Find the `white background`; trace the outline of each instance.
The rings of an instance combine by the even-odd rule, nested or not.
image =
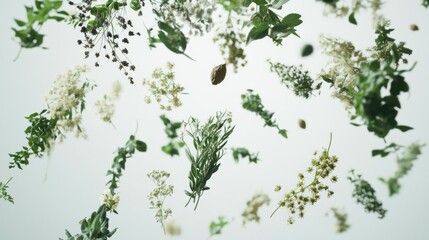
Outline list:
[[[429,239],[428,221],[429,201],[427,148],[410,173],[401,180],[402,188],[399,195],[389,198],[387,188],[377,178],[391,176],[397,168],[393,156],[383,159],[371,157],[371,149],[384,147],[384,143],[364,128],[351,126],[343,105],[331,96],[331,89],[324,87],[321,95],[307,100],[296,97],[282,85],[276,75],[270,73],[266,58],[289,64],[303,64],[315,77],[327,61],[317,46],[319,34],[323,33],[350,40],[361,50],[372,46],[374,37],[369,11],[357,13],[358,26],[351,25],[346,20],[322,16],[323,5],[314,1],[291,1],[285,5],[285,13],[294,12],[301,13],[304,23],[297,28],[301,38],[288,37],[282,46],[276,47],[267,39],[251,43],[246,49],[249,64],[234,75],[229,67],[225,82],[213,87],[208,79],[211,69],[223,60],[210,36],[190,40],[187,51],[196,61],[169,52],[161,45],[152,50],[148,50],[146,38],[134,39],[129,48],[132,61],[137,67],[135,85],[130,85],[113,63],[103,61],[100,68],[91,67],[92,71],[87,76],[99,86],[88,96],[83,122],[90,138],[83,140],[70,136],[61,144],[56,145],[49,158],[33,159],[24,170],[8,169],[9,154],[18,150],[26,143],[23,131],[28,123],[24,117],[47,107],[43,99],[56,76],[79,64],[93,65],[93,60],[83,60],[83,49],[75,43],[80,36],[79,31],[60,23],[49,22],[40,30],[46,34],[44,45],[50,49],[24,49],[17,61],[12,62],[19,49],[10,28],[14,25],[13,18],[24,18],[24,4],[31,5],[32,1],[16,0],[2,5],[0,16],[1,47],[0,62],[0,181],[4,182],[12,176],[9,192],[15,199],[15,205],[0,200],[0,240],[57,239],[64,236],[64,228],[76,234],[80,228],[78,221],[87,216],[100,205],[99,198],[108,179],[105,174],[110,167],[116,149],[123,145],[138,125],[137,137],[148,143],[148,152],[137,154],[127,162],[126,170],[120,182],[121,201],[118,209],[119,215],[110,215],[111,227],[119,228],[113,239],[166,239],[159,225],[154,218],[155,212],[149,208],[146,196],[155,186],[145,175],[153,169],[162,169],[171,172],[170,182],[175,186],[175,193],[165,204],[173,209],[173,219],[182,227],[182,235],[174,238],[188,240],[207,239],[209,222],[221,215],[232,221],[216,239],[350,239],[413,239],[418,240]],[[236,127],[229,141],[228,147],[245,147],[260,153],[261,162],[255,165],[245,161],[235,164],[229,152],[222,160],[221,168],[209,181],[210,190],[205,192],[196,211],[190,206],[184,208],[187,198],[183,191],[188,188],[187,176],[190,164],[184,155],[172,159],[159,149],[167,140],[159,115],[163,113],[155,104],[147,105],[144,101],[145,90],[141,84],[141,78],[150,76],[154,67],[164,66],[167,60],[175,62],[177,79],[189,94],[183,96],[183,107],[166,114],[173,120],[185,120],[191,115],[203,120],[217,111],[230,110]],[[410,94],[401,96],[402,108],[398,117],[399,123],[411,126],[416,129],[406,133],[391,131],[386,141],[406,145],[418,140],[429,143],[427,93],[429,88],[427,68],[429,64],[429,11],[420,5],[420,0],[407,1],[393,0],[386,3],[382,11],[396,29],[392,36],[398,40],[405,41],[414,52],[409,61],[418,63],[416,67],[406,78],[411,87]],[[288,209],[280,209],[273,218],[269,218],[284,192],[296,184],[298,172],[304,171],[310,163],[313,151],[327,147],[330,132],[334,133],[331,152],[340,158],[336,172],[340,181],[332,187],[336,194],[330,199],[323,197],[316,205],[307,207],[305,218],[287,226]],[[375,215],[365,213],[362,206],[356,205],[351,196],[352,186],[346,179],[347,173],[352,168],[373,184],[388,213],[385,219],[380,220]],[[282,138],[274,129],[264,128],[262,120],[252,113],[242,109],[240,96],[248,88],[254,89],[261,97],[267,109],[276,113],[274,117],[280,126],[288,130],[289,139]],[[113,80],[122,81],[123,91],[113,119],[116,129],[98,119],[93,106],[94,101],[110,90]],[[271,205],[260,208],[261,224],[250,223],[243,227],[241,215],[247,200],[260,191],[267,193],[272,199]],[[326,214],[332,206],[348,211],[351,228],[345,234],[335,234],[335,220]],[[306,43],[313,43],[316,48],[314,55],[304,59],[300,57],[300,49]],[[307,120],[307,130],[300,129],[296,123],[299,118]],[[420,31],[410,32],[409,27],[413,22],[420,27]],[[280,194],[273,191],[274,185],[284,186]],[[139,18],[135,25],[145,31]],[[145,20],[152,17],[147,7]]]

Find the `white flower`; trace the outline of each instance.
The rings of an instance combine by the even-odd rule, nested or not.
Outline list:
[[[110,95],[105,94],[102,99],[97,100],[94,104],[97,112],[100,116],[103,121],[111,123],[111,119],[115,111],[116,104],[114,103],[119,99],[122,89],[122,87],[119,81],[115,81],[112,87],[112,91]]]
[[[118,206],[120,200],[120,196],[117,194],[111,193],[113,192],[109,189],[108,189],[101,195],[100,199],[103,205],[104,203],[110,211],[115,211]]]
[[[270,200],[268,196],[268,195],[261,193],[257,194],[256,194],[247,202],[247,206],[245,210],[242,214],[243,218],[243,224],[248,223],[246,222],[254,221],[259,222],[260,218],[258,214],[258,211],[261,206],[265,204],[269,206]]]

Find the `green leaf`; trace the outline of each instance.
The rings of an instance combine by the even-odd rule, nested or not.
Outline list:
[[[131,0],[131,1],[130,5],[133,10],[136,11],[140,10],[141,9],[141,5],[140,0]]]
[[[281,10],[279,9],[282,9],[282,6],[290,0],[272,0],[271,5],[273,8]]]
[[[413,128],[408,126],[402,125],[397,125],[396,128],[403,132],[406,132],[413,129]]]
[[[292,28],[299,25],[303,22],[300,18],[301,18],[301,15],[296,13],[293,13],[289,14],[282,19],[282,23],[287,25]]]
[[[261,39],[267,36],[268,34],[269,25],[263,22],[259,25],[252,28],[248,34],[246,42],[247,45],[251,42],[255,40]]]
[[[22,27],[26,25],[26,22],[16,19],[14,19],[15,23],[19,26]]]
[[[357,25],[357,22],[355,18],[355,13],[353,12],[349,15],[348,20],[349,22],[355,25]]]
[[[282,130],[279,130],[279,134],[283,136],[284,138],[288,138],[287,133],[288,132],[284,129],[280,129]]]

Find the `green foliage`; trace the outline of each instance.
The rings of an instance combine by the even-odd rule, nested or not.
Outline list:
[[[314,51],[314,47],[310,44],[305,44],[301,50],[301,56],[304,57],[310,56],[313,52]]]
[[[422,0],[422,5],[426,8],[428,8],[429,6],[429,0]]]
[[[12,178],[11,176],[7,182],[3,184],[4,183],[0,182],[0,199],[3,199],[12,203],[14,203],[13,197],[8,194],[7,190],[9,187],[8,185]]]
[[[282,7],[289,0],[275,0],[270,3],[265,0],[244,0],[243,5],[247,7],[252,3],[256,3],[258,11],[252,15],[250,24],[252,27],[249,32],[247,36],[246,45],[253,41],[261,39],[266,37],[270,37],[275,44],[279,45],[282,43],[282,39],[292,34],[299,37],[297,33],[295,27],[299,26],[302,22],[301,18],[300,20],[301,15],[294,13],[289,14],[284,17],[282,17],[275,13],[274,10],[280,10]]]
[[[107,171],[107,176],[111,176],[111,180],[109,180],[107,184],[112,192],[113,194],[118,185],[119,179],[122,175],[122,171],[125,170],[125,165],[127,159],[133,156],[136,150],[140,152],[147,152],[147,144],[142,141],[136,139],[134,135],[131,135],[126,143],[124,147],[119,148],[117,151],[117,155],[114,157],[111,169]]]
[[[397,165],[397,169],[392,177],[386,178],[380,178],[380,180],[388,186],[389,191],[389,195],[392,196],[399,193],[401,186],[399,180],[403,177],[412,169],[414,161],[416,160],[421,153],[421,148],[425,146],[424,144],[414,143],[404,149],[402,153],[401,157],[397,157],[396,161]]]
[[[348,175],[348,180],[354,185],[354,189],[352,195],[356,200],[357,203],[363,205],[366,212],[372,213],[376,213],[380,219],[385,217],[387,210],[382,207],[382,202],[378,200],[375,194],[376,193],[370,183],[363,179],[361,175],[359,174],[356,175],[352,169],[350,177]]]
[[[279,134],[285,138],[287,138],[287,132],[285,129],[281,129],[277,124],[273,118],[274,113],[268,111],[264,109],[264,106],[259,95],[255,93],[254,94],[252,89],[248,89],[245,94],[241,94],[242,103],[242,107],[247,110],[253,112],[258,115],[263,119],[265,123],[264,126],[267,126],[277,128]]]
[[[58,0],[35,0],[35,7],[31,6],[25,6],[26,10],[26,21],[24,20],[14,19],[17,27],[12,29],[15,33],[15,37],[19,38],[19,43],[22,48],[33,48],[38,47],[42,45],[44,39],[44,35],[39,32],[40,29],[46,21],[51,20],[55,20],[59,22],[64,21],[68,14],[66,11],[61,11],[62,1]]]
[[[296,96],[303,97],[307,99],[312,95],[314,91],[320,90],[322,82],[315,84],[315,82],[309,75],[308,71],[303,69],[302,65],[296,66],[288,66],[278,62],[274,62],[267,60],[270,65],[270,71],[275,73],[280,77],[281,81],[287,88],[292,90]]]
[[[165,130],[164,131],[167,135],[167,136],[170,140],[170,142],[161,148],[163,152],[171,156],[172,157],[175,155],[180,155],[179,153],[179,149],[183,147],[185,145],[183,141],[179,140],[179,136],[177,132],[181,127],[182,126],[182,122],[173,122],[164,115],[159,116],[163,122],[165,126]]]
[[[222,216],[220,216],[219,215],[217,223],[216,221],[211,221],[209,227],[210,237],[215,235],[219,235],[221,234],[223,229],[229,222]]]
[[[159,29],[158,36],[159,40],[171,51],[177,54],[182,54],[190,58],[190,57],[185,54],[185,52],[187,44],[187,40],[185,36],[182,31],[178,28],[177,28],[170,26],[166,23],[159,21],[158,24]]]
[[[207,183],[214,173],[217,172],[220,166],[220,160],[224,154],[224,149],[229,137],[235,128],[231,124],[232,120],[229,114],[225,112],[217,112],[215,116],[211,116],[203,126],[197,119],[191,117],[185,125],[186,132],[192,139],[195,150],[195,154],[192,153],[187,143],[186,146],[186,155],[191,163],[191,167],[188,178],[190,191],[184,191],[190,198],[186,206],[187,206],[192,199],[196,204],[194,210],[197,208],[200,198],[204,192],[204,191],[209,190]]]
[[[258,157],[258,153],[250,153],[248,149],[239,147],[240,148],[232,148],[232,152],[233,158],[237,164],[240,158],[245,158],[247,157],[249,161],[249,163],[256,163],[260,160]]]
[[[290,211],[290,215],[287,221],[289,224],[293,224],[295,220],[293,216],[298,215],[298,217],[303,218],[305,207],[310,204],[313,205],[319,200],[321,192],[326,192],[328,197],[332,196],[334,193],[324,181],[330,177],[330,181],[333,183],[337,182],[337,177],[331,175],[335,168],[338,161],[338,158],[334,155],[330,156],[329,152],[332,139],[332,134],[331,134],[328,148],[323,150],[319,156],[312,159],[311,166],[307,169],[307,173],[314,175],[310,178],[311,182],[307,184],[305,182],[306,177],[303,172],[298,174],[299,181],[296,186],[296,188],[285,194],[283,199],[279,201],[278,206],[271,215],[271,218],[276,211],[285,206]],[[276,190],[280,190],[280,187],[276,187]],[[313,153],[316,156],[317,152]]]
[[[332,213],[333,213],[336,220],[336,232],[339,233],[343,233],[347,231],[350,227],[350,226],[347,222],[347,213],[339,210],[340,209],[335,208],[331,208]]]
[[[373,157],[379,155],[382,157],[385,157],[392,153],[396,152],[403,147],[394,143],[392,143],[388,145],[385,148],[381,149],[376,149],[372,150],[372,155]]]
[[[112,231],[109,230],[109,218],[107,217],[107,213],[108,209],[104,204],[99,207],[97,211],[93,212],[89,219],[85,218],[80,221],[81,227],[81,233],[73,235],[67,230],[65,230],[66,237],[65,240],[106,240],[112,237],[114,233],[115,233],[117,229],[115,229]]]
[[[8,155],[14,160],[9,163],[9,168],[13,168],[17,167],[22,170],[22,165],[28,165],[30,156],[34,156],[39,158],[43,157],[43,154],[50,148],[51,144],[57,137],[56,128],[57,119],[50,119],[46,117],[47,110],[45,109],[38,113],[34,113],[25,118],[30,122],[30,126],[26,128],[25,132],[28,146],[23,146],[22,150]]]

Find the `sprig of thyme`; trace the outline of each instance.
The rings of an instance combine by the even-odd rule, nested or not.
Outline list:
[[[262,103],[262,101],[259,95],[253,92],[253,90],[249,89],[245,93],[241,95],[242,103],[242,107],[247,110],[253,112],[258,115],[263,119],[265,123],[264,126],[267,126],[277,128],[279,134],[285,138],[288,138],[286,129],[281,129],[273,118],[274,113],[267,111]]]
[[[383,208],[381,200],[378,200],[375,194],[375,191],[368,181],[364,180],[360,174],[355,174],[353,169],[350,176],[348,176],[348,180],[354,185],[354,189],[352,195],[356,200],[357,203],[363,205],[366,212],[376,213],[380,219],[384,218],[387,210]]]
[[[390,177],[386,179],[384,178],[380,178],[381,181],[386,184],[389,190],[389,195],[392,196],[399,193],[401,186],[399,180],[403,177],[412,169],[414,161],[416,160],[421,153],[421,148],[425,146],[424,144],[420,144],[416,142],[417,143],[413,143],[404,149],[400,157],[398,156],[396,160],[397,165],[397,169],[394,174]]]
[[[308,99],[313,93],[315,91],[319,90],[323,82],[316,84],[314,80],[310,77],[308,71],[303,69],[302,65],[296,66],[291,65],[291,66],[286,65],[278,62],[272,62],[271,60],[267,60],[270,66],[270,71],[275,73],[280,77],[281,83],[285,85],[288,89],[292,90],[296,96],[301,97]]]
[[[8,186],[9,182],[13,179],[11,178],[13,177],[9,178],[7,182],[5,183],[0,182],[0,199],[3,199],[10,202],[10,203],[14,203],[14,200],[12,196],[8,194],[7,189],[10,187]]]
[[[282,207],[288,208],[290,215],[287,221],[289,224],[293,224],[295,220],[293,216],[296,215],[303,219],[305,207],[310,204],[313,205],[320,199],[321,192],[326,192],[328,197],[332,196],[334,193],[324,181],[326,178],[330,177],[330,181],[333,183],[337,182],[337,177],[331,175],[336,166],[338,159],[335,155],[330,156],[329,154],[332,138],[332,134],[331,134],[328,148],[323,150],[320,155],[311,160],[311,166],[307,169],[307,173],[313,175],[309,184],[305,184],[305,177],[304,173],[299,173],[298,176],[299,180],[297,184],[296,188],[285,194],[283,199],[279,201],[278,206],[271,215],[271,217]],[[276,186],[275,190],[279,191],[282,187]],[[317,156],[317,150],[313,155]]]
[[[196,149],[194,154],[190,149],[190,145],[185,142],[186,146],[186,155],[191,163],[191,167],[188,178],[189,178],[189,186],[190,190],[184,192],[189,196],[189,200],[186,205],[187,206],[192,199],[196,203],[194,210],[197,208],[200,198],[208,188],[207,183],[214,173],[218,171],[220,164],[219,162],[225,152],[224,148],[228,141],[228,138],[234,130],[234,126],[231,125],[232,120],[230,114],[226,112],[217,112],[215,116],[211,116],[203,126],[197,119],[191,117],[185,125],[186,132],[192,139],[192,145]]]
[[[180,129],[182,125],[182,122],[173,122],[169,119],[163,114],[160,117],[163,122],[165,126],[165,130],[164,131],[167,135],[170,141],[169,143],[161,147],[161,150],[172,157],[175,155],[180,155],[179,152],[180,148],[184,147],[184,145],[185,145],[183,141],[179,140],[179,134],[177,133],[178,129]]]

